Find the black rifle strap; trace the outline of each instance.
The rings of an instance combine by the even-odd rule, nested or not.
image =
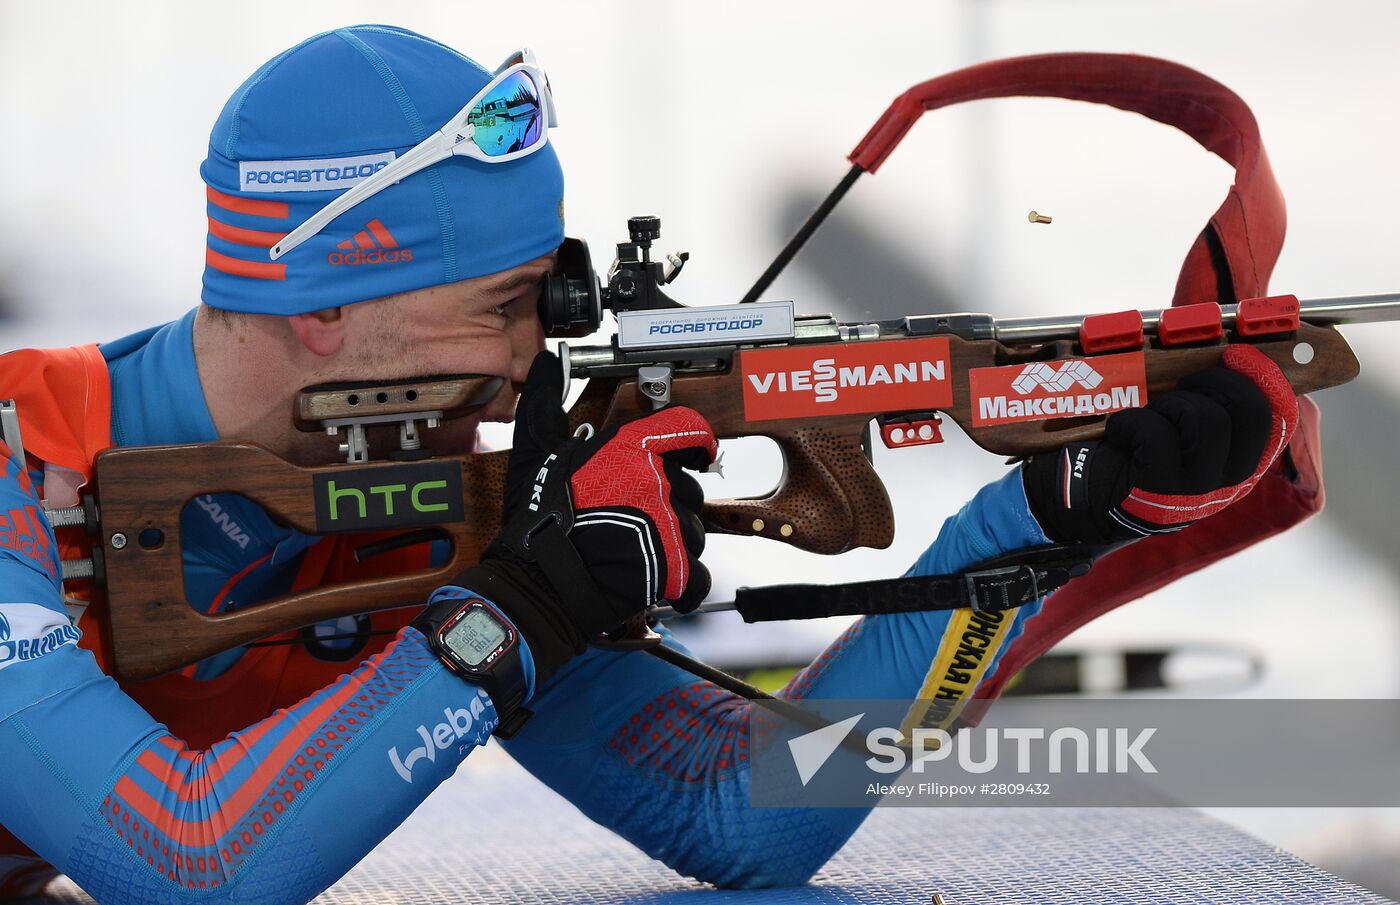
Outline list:
[[[979,611],[1003,610],[1023,605],[1059,588],[1073,578],[1088,573],[1097,549],[1081,545],[1049,545],[1017,551],[982,561],[965,571],[946,575],[917,576],[833,585],[781,585],[758,588],[740,588],[736,595],[736,608],[747,622],[970,608]],[[662,644],[646,648],[646,652],[741,697],[777,708],[781,715],[818,729],[828,722],[731,675]]]
[[[1006,554],[976,563],[966,571],[941,575],[925,575],[828,585],[794,584],[737,589],[734,607],[747,623],[755,622],[959,609],[998,611],[1019,607],[1055,590],[1090,570],[1097,549],[1081,545],[1047,545]]]

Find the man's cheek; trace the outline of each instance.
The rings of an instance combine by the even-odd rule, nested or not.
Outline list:
[[[444,350],[444,359],[451,362],[451,367],[446,372],[508,376],[512,375],[513,359],[511,342],[499,331],[491,331],[462,338],[452,343],[450,349]]]

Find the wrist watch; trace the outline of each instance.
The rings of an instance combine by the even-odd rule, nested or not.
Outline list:
[[[520,647],[520,634],[493,604],[476,594],[465,598],[441,600],[428,606],[411,624],[424,634],[430,647],[448,669],[487,691],[497,712],[499,722],[494,734],[502,738],[514,737],[533,714],[522,706],[528,689]]]

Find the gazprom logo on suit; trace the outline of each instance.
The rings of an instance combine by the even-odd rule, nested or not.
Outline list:
[[[0,607],[0,669],[39,658],[68,644],[75,644],[80,637],[80,632],[70,623],[65,615],[34,604],[19,604]]]

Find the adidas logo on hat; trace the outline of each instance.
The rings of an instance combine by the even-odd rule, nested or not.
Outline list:
[[[337,248],[341,250],[329,253],[326,260],[333,265],[359,265],[410,262],[413,258],[412,250],[400,248],[392,234],[379,219],[371,219],[352,239],[339,242]]]

